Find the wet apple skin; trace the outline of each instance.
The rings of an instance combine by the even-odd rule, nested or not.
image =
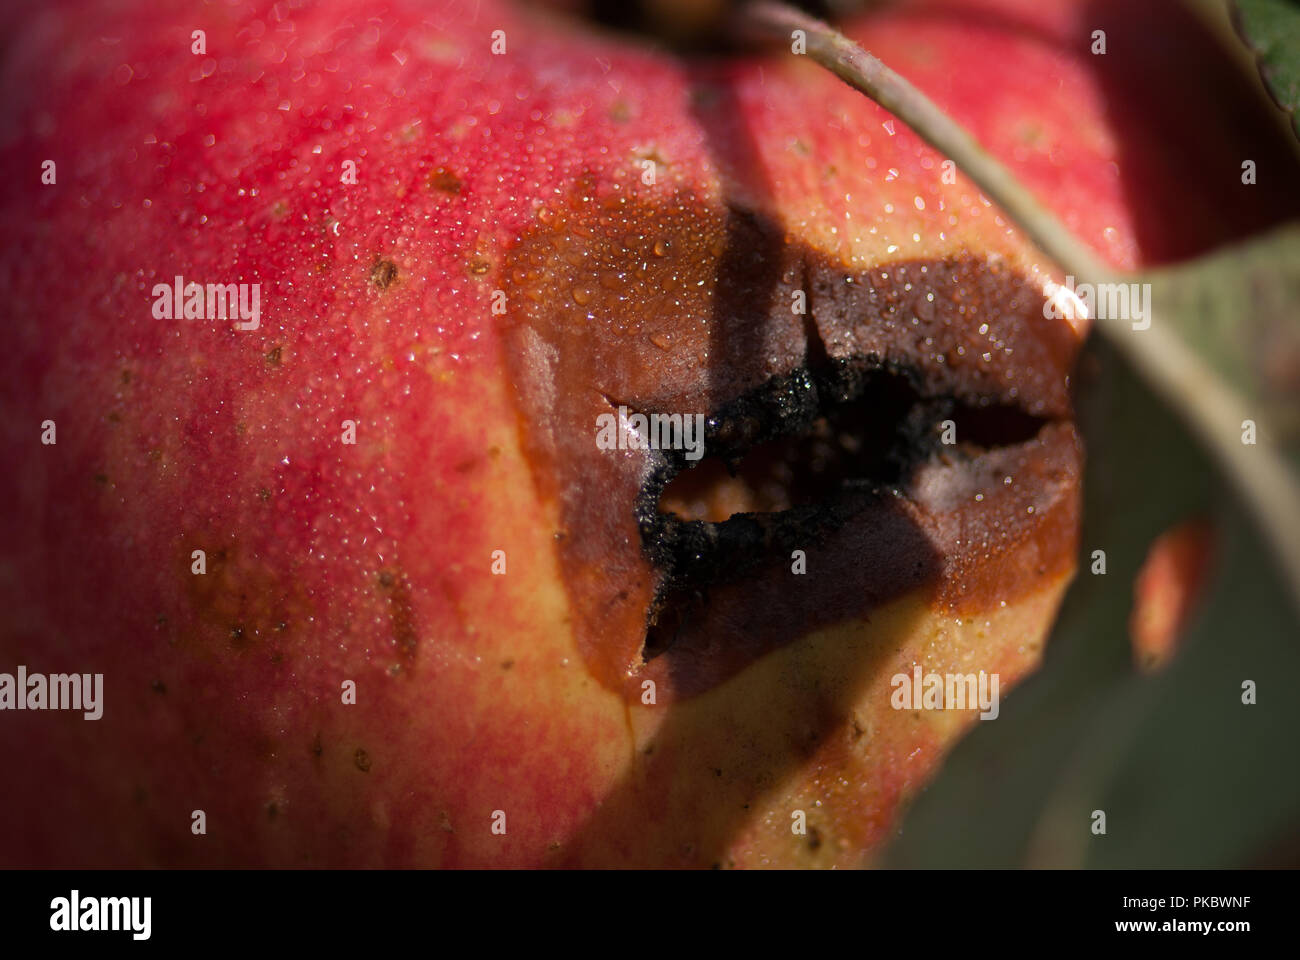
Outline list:
[[[690,716],[633,705],[586,673],[554,537],[565,526],[524,448],[502,324],[491,305],[509,252],[555,198],[585,184],[620,185],[651,203],[684,188],[715,205],[740,197],[805,245],[867,268],[895,245],[937,257],[979,249],[1034,278],[1049,272],[967,182],[941,183],[937,158],[873,107],[801,63],[769,61],[706,69],[491,3],[451,5],[436,24],[423,3],[397,2],[383,12],[331,3],[286,14],[268,3],[226,5],[197,16],[189,3],[8,8],[1,165],[8,243],[0,254],[0,281],[14,310],[0,375],[1,434],[16,463],[0,475],[0,660],[32,669],[105,673],[104,719],[22,712],[0,720],[0,751],[12,776],[0,804],[0,857],[6,865],[499,866],[809,863],[808,841],[788,836],[790,803],[837,810],[815,853],[852,863],[875,846],[956,732],[924,714],[916,732],[874,736],[872,762],[845,768],[850,710],[808,711],[820,682],[833,686],[832,706],[884,710],[868,682],[936,644],[918,598],[901,598],[878,617],[902,645],[887,664],[863,648],[857,677],[820,681],[820,658],[846,646],[812,636],[755,663],[754,695],[696,699]],[[978,44],[961,42],[972,23],[882,18],[860,35],[933,94],[1111,261],[1125,266],[1236,230],[1295,210],[1268,182],[1244,197],[1177,132],[1148,130],[1105,101],[1085,51],[1064,45],[1079,17],[1019,5],[1019,15],[1054,24],[1046,35],[989,27]],[[149,289],[179,273],[205,281],[263,283],[262,329],[243,334],[213,323],[153,321]],[[992,637],[984,658],[1011,678],[1031,665],[1063,579],[1028,594],[1019,626],[991,619],[988,638],[950,631],[934,668]],[[1121,177],[1130,159],[1177,170],[1195,204],[1125,186]],[[761,693],[798,664],[802,697],[767,715]],[[748,706],[719,748],[690,732],[735,704]],[[728,776],[727,800],[755,792],[750,812],[708,805]],[[758,743],[762,757],[746,752],[746,722],[777,716]],[[1211,128],[1237,109],[1213,95],[1201,112]],[[793,748],[807,723],[826,745],[805,756]],[[190,571],[194,548],[212,561],[202,586]],[[668,766],[639,760],[661,733]],[[639,179],[651,152],[662,160],[653,190]],[[506,30],[510,55],[490,55],[490,30]],[[57,160],[58,183],[37,186],[43,160]],[[379,258],[398,270],[382,288],[371,280]],[[58,444],[38,445],[43,420],[57,421]],[[341,444],[342,420],[358,421],[358,444]],[[189,52],[195,28],[207,30],[207,56]],[[1026,140],[1014,120],[1038,116],[1039,133]],[[491,574],[492,551],[505,550],[508,574]],[[358,162],[357,184],[340,182],[343,161]],[[357,682],[357,704],[341,703],[343,681]],[[626,788],[653,773],[670,787]],[[507,834],[491,833],[494,810],[506,812]],[[207,835],[190,832],[197,809],[207,813]]]

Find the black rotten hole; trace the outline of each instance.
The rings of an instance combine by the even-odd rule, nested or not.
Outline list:
[[[973,457],[988,449],[1031,441],[1047,421],[987,398],[968,403],[950,396],[926,396],[919,371],[870,358],[830,359],[821,355],[811,365],[777,377],[706,418],[704,458],[691,462],[682,451],[654,451],[656,466],[638,494],[636,509],[644,552],[664,575],[648,617],[644,656],[647,661],[667,651],[686,622],[703,608],[711,585],[740,580],[760,565],[789,561],[792,550],[816,544],[879,497],[904,494],[913,471],[943,447],[952,458]],[[945,419],[955,422],[958,445],[942,447],[942,426]],[[729,501],[751,508],[723,518],[709,513]]]

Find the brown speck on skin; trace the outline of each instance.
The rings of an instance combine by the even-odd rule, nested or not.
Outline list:
[[[458,176],[446,168],[441,166],[432,171],[428,178],[429,187],[451,195],[459,194],[462,188],[462,182]]]
[[[126,385],[131,382],[132,376],[130,370],[125,369],[121,371],[120,377],[122,385]]]
[[[263,502],[269,501],[271,494],[270,490],[265,487],[260,487],[258,491],[258,497]]]
[[[315,736],[311,745],[311,751],[314,757],[318,758],[322,756],[323,750],[321,736],[318,732]]]
[[[1034,145],[1042,141],[1043,137],[1043,129],[1039,124],[1029,121],[1023,121],[1016,132],[1020,142],[1026,145]]]
[[[354,760],[357,769],[363,772],[368,772],[371,767],[371,761],[367,752],[363,748],[358,748],[355,753]]]
[[[96,473],[94,476],[94,482],[98,485],[103,486],[107,485],[108,481],[106,474],[102,473]]]
[[[154,680],[150,686],[155,693],[162,694],[166,694],[166,685],[160,680]]]
[[[816,827],[809,827],[807,839],[807,844],[810,850],[815,850],[819,849],[822,843],[822,839],[820,833]]]
[[[371,283],[379,290],[385,290],[397,280],[399,271],[397,265],[389,259],[379,259],[372,266],[369,277]]]
[[[282,355],[282,347],[276,346],[266,353],[265,358],[269,366],[280,366]]]
[[[514,665],[514,659],[510,659],[502,662],[501,667],[503,671],[509,671]]]
[[[267,809],[268,820],[273,821],[277,818],[279,812],[277,803],[272,802],[268,804]]]
[[[439,826],[445,832],[450,833],[454,833],[454,829],[451,823],[448,813],[445,811],[440,811]]]
[[[492,265],[490,261],[477,255],[472,257],[469,263],[469,270],[471,274],[477,275],[481,275],[486,273],[490,270]]]
[[[612,122],[619,123],[627,123],[631,118],[632,113],[630,104],[625,100],[620,100],[613,104],[609,112],[609,117]]]
[[[395,675],[401,670],[402,666],[411,662],[419,643],[419,636],[414,621],[414,616],[409,586],[399,568],[395,570],[387,568],[378,572],[378,581],[381,589],[386,590],[394,645],[402,659],[396,670],[390,669],[390,674]]]
[[[236,625],[231,627],[230,632],[230,641],[232,646],[236,647],[240,647],[244,645],[245,631],[243,625]]]

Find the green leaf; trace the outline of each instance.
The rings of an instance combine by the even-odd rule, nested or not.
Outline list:
[[[1300,767],[1294,762],[1300,703],[1290,684],[1300,673],[1300,643],[1285,584],[1252,523],[1243,514],[1210,458],[1110,346],[1094,338],[1083,361],[1079,420],[1088,448],[1080,572],[1064,603],[1040,671],[1007,696],[997,721],[982,722],[954,749],[937,780],[917,799],[883,865],[900,867],[1217,867],[1272,863],[1295,854],[1275,847],[1300,829]],[[1128,628],[1135,576],[1154,538],[1179,521],[1198,514],[1214,519],[1218,543],[1211,582],[1172,664],[1152,677],[1135,672]],[[1093,810],[1106,811],[1107,834],[1096,837],[1091,831]],[[1258,685],[1258,704],[1242,704],[1242,683],[1250,679]],[[1094,549],[1106,550],[1107,574],[1090,573]]]
[[[1300,453],[1300,224],[1294,224],[1188,263],[1152,273],[1147,279],[1152,283],[1151,299],[1160,322],[1165,323],[1242,397],[1251,411],[1269,424],[1274,445],[1293,454]]]
[[[1255,56],[1261,77],[1270,94],[1279,107],[1291,115],[1293,130],[1300,136],[1300,67],[1300,5],[1292,0],[1235,0],[1233,7],[1235,25],[1240,36]]]

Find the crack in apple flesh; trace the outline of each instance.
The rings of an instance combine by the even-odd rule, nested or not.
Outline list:
[[[707,420],[704,459],[693,462],[681,451],[654,451],[661,464],[641,491],[637,509],[645,550],[665,575],[649,614],[644,656],[647,661],[669,649],[684,621],[694,616],[713,584],[739,581],[760,564],[787,564],[793,550],[817,541],[882,496],[909,496],[911,479],[921,465],[938,455],[960,465],[983,455],[990,449],[1024,443],[1036,437],[1047,421],[1011,405],[926,396],[919,387],[924,379],[913,369],[887,367],[869,358],[823,361],[816,371],[805,368],[777,378]],[[951,424],[950,445],[944,445],[945,426]]]

